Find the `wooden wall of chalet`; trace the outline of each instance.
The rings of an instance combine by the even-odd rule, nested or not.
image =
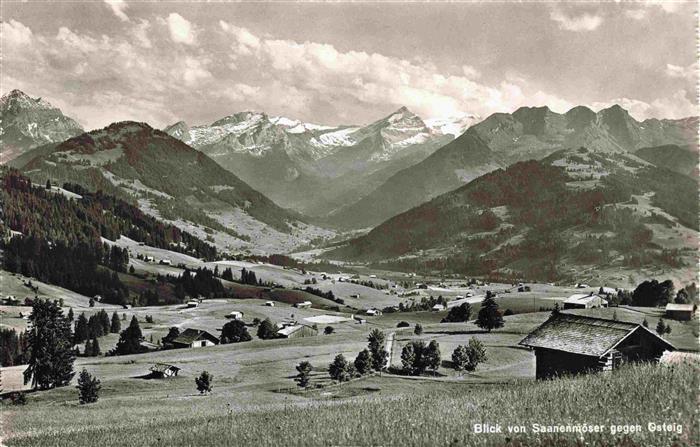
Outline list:
[[[318,334],[318,331],[309,326],[304,325],[299,329],[290,334],[287,338],[299,338],[303,337],[314,336]]]
[[[563,375],[571,375],[601,370],[601,365],[598,357],[576,354],[540,348],[535,349],[536,363],[536,379],[545,379]]]
[[[658,361],[665,349],[665,348],[655,336],[642,328],[638,328],[617,346],[615,349],[621,353],[623,362],[648,361]]]

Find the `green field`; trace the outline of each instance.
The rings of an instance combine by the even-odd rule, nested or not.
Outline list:
[[[504,445],[641,445],[645,446],[696,445],[699,435],[695,393],[699,384],[697,371],[686,364],[674,367],[642,365],[625,368],[613,374],[602,374],[540,382],[518,381],[508,384],[488,385],[429,382],[377,376],[346,384],[327,393],[287,394],[276,402],[250,401],[251,391],[239,390],[231,393],[230,385],[215,386],[212,395],[200,397],[179,388],[189,381],[183,378],[156,384],[134,381],[127,392],[108,385],[101,400],[96,405],[78,406],[73,390],[66,388],[32,396],[25,407],[3,408],[7,431],[5,441],[8,446],[71,446],[94,445],[106,446],[243,445]],[[584,434],[533,434],[532,423],[546,425],[575,424],[601,424],[603,433]],[[506,432],[509,425],[525,426],[526,432],[521,434],[476,434],[472,426],[479,423],[500,424]],[[649,432],[649,422],[681,424],[680,432]],[[610,425],[641,425],[640,433],[611,435]]]

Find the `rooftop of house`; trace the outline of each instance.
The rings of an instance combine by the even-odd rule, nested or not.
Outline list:
[[[665,309],[668,311],[688,311],[693,312],[695,308],[696,305],[692,304],[682,304],[671,303],[667,304]]]
[[[184,331],[176,338],[172,341],[175,343],[184,344],[190,344],[197,340],[202,338],[206,338],[210,340],[218,342],[218,338],[211,334],[206,331],[197,329],[188,328]]]
[[[543,348],[584,355],[600,357],[607,353],[616,346],[631,333],[636,330],[643,330],[654,336],[669,349],[676,350],[671,344],[639,324],[592,317],[561,313],[554,316],[532,332],[518,344],[534,348]]]

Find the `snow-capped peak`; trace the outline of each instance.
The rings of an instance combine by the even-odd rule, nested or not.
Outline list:
[[[56,109],[50,103],[40,98],[32,98],[20,90],[14,89],[0,98],[0,108],[4,111],[11,108],[24,109]]]
[[[478,122],[481,119],[476,115],[465,114],[441,118],[433,118],[424,120],[426,126],[435,132],[445,135],[451,134],[456,138],[466,131],[470,126]]]

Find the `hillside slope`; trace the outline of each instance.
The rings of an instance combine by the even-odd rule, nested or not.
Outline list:
[[[364,236],[353,240],[329,253],[329,258],[390,263],[408,268],[420,268],[513,278],[535,278],[548,281],[562,279],[585,267],[593,267],[602,271],[612,268],[638,270],[646,266],[658,266],[690,272],[697,261],[698,222],[697,183],[692,179],[652,165],[632,155],[590,151],[581,149],[559,151],[542,161],[520,162],[485,175],[456,190],[447,193],[386,221]]]
[[[676,145],[663,145],[665,146],[647,147],[636,150],[635,155],[651,163],[678,173],[696,178],[698,177],[698,165],[699,161],[698,152],[688,148]]]
[[[377,188],[358,201],[333,214],[329,220],[332,224],[347,228],[359,228],[373,226],[392,216],[460,186],[487,172],[521,161],[544,158],[561,149],[585,147],[612,155],[630,153],[642,147],[666,144],[683,145],[696,144],[698,121],[696,117],[679,120],[663,120],[651,119],[640,122],[631,117],[627,111],[618,105],[596,112],[582,106],[575,107],[564,114],[558,114],[545,107],[522,107],[511,114],[497,113],[470,127],[464,135],[436,151],[422,162],[398,172]]]
[[[136,201],[141,209],[200,236],[215,240],[221,248],[238,249],[281,250],[307,241],[300,230],[312,228],[300,221],[300,216],[283,209],[205,155],[163,132],[142,123],[124,122],[113,124],[103,129],[83,134],[62,143],[37,148],[10,163],[21,169],[35,181],[43,184],[47,179],[60,183],[67,182],[80,184],[89,189],[106,191],[121,197]]]

